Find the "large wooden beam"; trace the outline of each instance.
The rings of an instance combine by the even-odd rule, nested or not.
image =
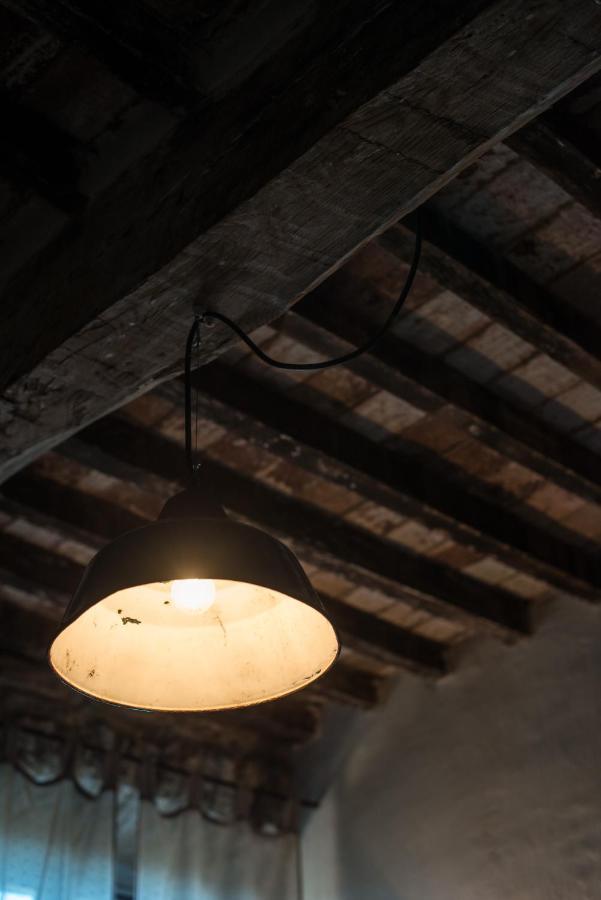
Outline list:
[[[169,19],[154,11],[151,5],[126,3],[108,4],[72,0],[2,0],[1,5],[41,26],[63,41],[86,49],[123,80],[145,95],[174,106],[192,103],[196,97],[192,82],[191,60],[182,30],[174,28]]]
[[[448,670],[449,664],[446,645],[402,628],[330,596],[322,596],[325,606],[342,640],[343,645],[368,656],[376,655],[384,661],[425,674],[445,674]]]
[[[45,297],[60,303],[61,314],[42,322],[39,315],[30,322],[26,358],[13,351],[9,359],[1,352],[16,336],[10,315],[0,343],[0,388],[22,374],[27,361],[36,361],[174,257],[189,242],[254,193],[350,113],[408,71],[491,0],[469,0],[458,15],[451,0],[440,0],[425,9],[415,0],[402,4],[383,4],[375,9],[369,0],[333,0],[336,9],[325,11],[308,2],[282,4],[279,39],[265,40],[265,13],[252,6],[247,16],[232,8],[223,23],[199,20],[198,32],[173,27],[145,7],[133,14],[127,3],[105,9],[96,4],[27,0],[26,13],[106,58],[111,52],[118,67],[123,53],[133,62],[133,81],[140,69],[169,87],[187,84],[194,92],[194,69],[201,82],[196,109],[177,127],[177,116],[167,138],[131,166],[92,203],[76,229],[46,248],[36,264],[43,267]],[[5,286],[6,311],[16,309],[36,283],[28,265]],[[213,53],[241,28],[245,29],[238,38],[242,60],[228,48],[216,73]],[[365,65],[377,50],[378,67]],[[297,35],[291,50],[287,26]],[[403,53],[398,50],[398,33],[404,34]],[[103,238],[102,258],[93,244]],[[215,25],[226,33],[223,37],[213,34]]]
[[[523,598],[479,581],[436,560],[422,556],[400,545],[393,544],[324,511],[281,493],[241,473],[212,460],[205,463],[205,472],[227,508],[269,530],[342,561],[348,566],[371,572],[401,586],[405,585],[481,621],[481,627],[493,623],[508,631],[528,633],[531,629],[530,606]],[[171,481],[183,481],[182,450],[177,444],[116,417],[108,417],[92,425],[82,433],[81,439],[98,447],[105,453],[130,463],[135,459],[135,466]]]
[[[230,313],[248,330],[271,319],[322,279],[365,240],[424,201],[497,142],[504,139],[601,67],[601,24],[594,5],[583,0],[498,0],[471,25],[459,31],[430,53],[449,23],[438,4],[392,4],[390,14],[371,19],[369,34],[361,29],[344,66],[328,46],[291,91],[284,88],[262,115],[253,109],[255,125],[238,141],[228,142],[238,118],[204,118],[192,135],[165,146],[119,182],[118,188],[89,208],[80,228],[25,267],[5,293],[5,308],[30,308],[44,283],[45,309],[53,312],[53,329],[41,314],[29,321],[27,338],[4,329],[10,352],[1,355],[14,361],[1,413],[4,433],[1,470],[4,477],[69,434],[161,380],[178,368],[192,297]],[[205,343],[207,360],[219,352],[230,338],[217,328]],[[323,104],[323,83],[331,86],[330,98],[343,97],[347,77],[353,88],[344,101]],[[220,123],[226,139],[206,144],[208,129]],[[335,66],[336,77],[323,80],[318,61]],[[409,32],[390,25],[394,14],[403,16]],[[367,103],[376,81],[385,73],[380,93]],[[461,15],[473,15],[472,4],[461,4]],[[424,28],[424,14],[433,28]]]
[[[16,574],[25,580],[32,579],[54,591],[62,592],[68,596],[74,593],[81,579],[83,567],[79,564],[63,556],[43,547],[38,546],[12,534],[3,531],[0,535],[0,567]]]
[[[124,532],[140,527],[148,523],[147,519],[125,508],[98,497],[92,501],[83,492],[32,473],[22,472],[15,476],[3,485],[0,496],[18,504],[21,518],[35,519],[40,513],[49,521],[54,520],[55,527],[60,530],[60,522],[69,523],[71,535],[76,528],[76,534],[91,535],[88,543],[92,546],[99,541],[109,540]]]
[[[542,352],[547,354],[583,379],[601,389],[601,326],[591,317],[587,317],[563,299],[556,297],[503,257],[501,253],[489,248],[432,209],[423,212],[423,227],[426,240],[422,252],[421,267],[439,282],[493,319],[502,323]],[[397,225],[378,237],[379,243],[404,261],[410,258],[411,235],[403,225]]]
[[[598,164],[575,145],[570,139],[557,131],[552,118],[548,118],[544,115],[511,136],[507,142],[509,146],[552,179],[572,197],[590,211],[597,218],[601,217],[601,170]]]
[[[601,470],[599,455],[556,429],[534,414],[523,409],[436,356],[390,332],[370,352],[370,356],[360,358],[352,367],[373,383],[425,412],[432,412],[449,403],[467,413],[472,420],[470,431],[477,434],[479,439],[504,455],[586,500],[594,499],[601,503]],[[280,331],[328,357],[348,352],[349,346],[363,344],[377,328],[362,311],[361,285],[355,283],[341,270],[294,307],[294,314],[282,318]]]
[[[328,699],[336,702],[367,709],[377,706],[383,698],[386,680],[362,669],[352,667],[339,660],[309,691],[324,695]]]
[[[229,428],[239,428],[246,439],[318,475],[327,470],[328,478],[354,490],[384,507],[419,520],[429,527],[447,530],[457,542],[474,547],[484,554],[494,554],[513,567],[589,599],[598,599],[601,586],[601,564],[596,550],[584,548],[575,534],[537,511],[501,504],[502,492],[487,490],[486,485],[473,482],[470,490],[458,483],[456,467],[434,460],[425,448],[416,459],[415,446],[395,436],[395,450],[374,441],[288,393],[284,395],[247,375],[217,362],[196,372],[194,382],[205,394],[199,401],[203,415]]]
[[[67,213],[81,212],[86,202],[79,185],[81,164],[85,154],[83,147],[46,117],[17,103],[0,93],[0,117],[3,123],[0,138],[0,173],[7,179],[25,191],[34,190],[59,209]]]

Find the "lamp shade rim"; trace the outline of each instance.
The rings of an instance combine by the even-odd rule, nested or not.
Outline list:
[[[120,707],[157,712],[207,712],[248,707],[292,695],[318,680],[334,665],[340,653],[340,638],[320,599],[293,552],[277,538],[253,526],[220,516],[160,520],[123,534],[100,550],[88,565],[47,653],[51,667],[65,685],[94,700]],[[186,607],[186,597],[173,589],[184,582],[190,588],[212,581],[213,597],[207,607]]]
[[[331,670],[338,660],[341,652],[341,644],[338,633],[332,622],[327,619],[336,637],[337,645],[337,650],[330,663],[314,678],[300,685],[295,686],[289,690],[270,697],[255,699],[223,705],[199,708],[194,705],[188,708],[180,707],[174,708],[166,706],[162,707],[148,706],[121,701],[115,701],[101,697],[81,688],[77,684],[66,679],[52,662],[51,653],[54,639],[47,651],[47,659],[49,664],[56,676],[66,687],[89,700],[104,706],[108,705],[115,708],[125,708],[139,712],[175,715],[205,714],[257,706],[265,706],[299,693],[317,682]]]

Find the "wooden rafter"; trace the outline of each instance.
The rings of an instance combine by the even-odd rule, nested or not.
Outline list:
[[[368,655],[376,654],[380,658],[390,663],[413,669],[423,674],[443,674],[450,668],[446,649],[443,644],[394,625],[364,611],[351,606],[333,597],[322,595],[325,606],[345,646]]]
[[[253,193],[359,105],[405,73],[486,4],[486,0],[470,0],[459,15],[452,0],[440,0],[436,9],[412,3],[387,5],[375,14],[371,3],[356,4],[358,14],[340,19],[329,14],[306,23],[309,40],[292,55],[284,49],[261,61],[271,77],[264,94],[255,80],[238,74],[232,90],[216,100],[200,94],[196,111],[151,153],[147,153],[92,204],[73,237],[50,245],[39,262],[45,270],[45,296],[61,302],[62,319],[53,318],[51,330],[39,319],[30,323],[31,352],[35,362],[86,322],[173,258],[183,247]],[[107,8],[63,2],[56,4],[29,0],[28,14],[62,33],[66,33],[119,62],[123,53],[150,76],[168,85],[164,66],[180,69],[182,59],[188,56],[190,88],[194,66],[208,65],[202,31],[197,37],[197,61],[187,44],[185,31],[175,36],[168,25],[142,7],[134,16],[126,4]],[[5,290],[17,305],[34,286],[27,266]],[[14,354],[0,367],[0,388],[22,374],[25,361]],[[139,227],[156,216],[157,243],[149,254],[149,234],[141,245]],[[103,236],[103,265],[87,264],[92,245]],[[320,25],[329,27],[334,46],[319,36]],[[362,68],[377,47],[379,65]],[[396,33],[405,32],[404,52],[399,54]],[[250,16],[246,27],[260,29],[265,23]],[[327,84],[333,101],[323,105],[323,85]],[[65,291],[64,268],[70,269],[70,289]],[[86,290],[86,306],[76,297]],[[274,144],[273,131],[283,139]],[[291,125],[291,106],[297,110]],[[183,182],[185,188],[171,192]]]
[[[5,178],[24,190],[34,190],[65,213],[73,214],[81,212],[86,202],[79,185],[80,166],[84,151],[80,145],[44,116],[21,106],[0,94],[0,117],[3,123],[0,139],[0,172]]]
[[[379,67],[361,66],[351,53],[345,70],[358,89],[347,94],[347,110],[335,103],[331,118],[312,131],[299,119],[293,142],[274,141],[279,116],[268,111],[230,153],[198,143],[209,132],[209,119],[180,146],[169,142],[134,168],[135,185],[120,177],[118,188],[91,205],[77,230],[40,254],[15,277],[5,295],[5,309],[28,308],[43,276],[47,310],[52,310],[56,327],[51,330],[42,315],[29,322],[27,343],[9,329],[2,333],[9,347],[27,347],[18,357],[0,350],[3,359],[12,359],[4,416],[3,474],[7,475],[68,434],[165,377],[177,364],[191,297],[199,295],[233,314],[248,329],[271,319],[322,278],[362,242],[433,194],[496,142],[502,140],[601,67],[595,36],[600,26],[595,9],[583,0],[542,4],[529,0],[500,0],[478,16],[478,26],[459,31],[430,53],[449,23],[429,4],[396,4],[419,34],[429,14],[437,27],[428,31],[428,41],[406,41],[399,55],[397,33],[386,18],[373,22],[372,40],[391,48],[389,57],[378,50]],[[385,76],[372,103],[360,90],[375,91],[364,75],[376,69]],[[306,132],[307,146],[323,133],[310,151],[283,169],[300,150],[298,134]],[[279,114],[305,108],[284,90]],[[222,331],[216,330],[208,349],[215,354],[227,343]],[[213,220],[236,206],[236,210],[201,234],[210,222],[202,214],[210,209]],[[298,90],[322,83],[318,66]],[[256,139],[257,165],[249,165],[251,139]],[[207,179],[220,196],[207,203]],[[172,263],[153,279],[150,274],[170,259]],[[370,41],[363,41],[367,59],[371,59]],[[463,3],[460,10],[468,16],[474,11]],[[183,244],[196,238],[179,258]]]
[[[601,502],[601,468],[598,455],[551,426],[538,416],[518,406],[448,363],[393,333],[388,333],[372,350],[369,358],[353,368],[373,383],[426,413],[439,409],[446,403],[464,411],[472,420],[470,431],[486,444],[548,480],[585,499]],[[360,312],[360,298],[353,293],[353,286],[347,277],[339,286],[338,273],[295,306],[293,314],[282,319],[281,330],[311,349],[332,356],[346,352],[350,345],[361,345],[375,329]]]
[[[528,633],[531,629],[531,608],[526,600],[498,587],[483,584],[476,579],[436,560],[424,557],[400,545],[391,543],[302,501],[287,496],[241,473],[212,460],[206,463],[208,474],[227,508],[267,529],[290,539],[298,546],[304,546],[343,562],[345,566],[373,573],[401,589],[404,585],[438,601],[445,608],[459,611],[484,627],[495,627],[506,633]],[[88,427],[79,439],[102,450],[98,465],[105,466],[112,456],[129,464],[135,459],[135,467],[171,482],[183,483],[182,452],[178,444],[116,417],[108,417]],[[38,507],[44,501],[40,484],[32,492]],[[65,500],[61,511],[67,515],[72,502]],[[84,526],[78,513],[77,525]],[[87,508],[82,502],[82,513]],[[48,509],[54,508],[51,500]]]
[[[192,74],[183,29],[177,30],[171,26],[168,18],[153,12],[149,5],[120,3],[102,4],[64,0],[53,2],[46,0],[3,0],[1,5],[42,26],[67,43],[83,46],[123,80],[144,94],[175,107],[193,103],[196,92],[190,82]]]
[[[290,394],[282,395],[264,383],[219,363],[197,370],[194,383],[205,393],[203,413],[230,427],[242,424],[245,437],[314,472],[327,471],[330,478],[353,488],[368,498],[404,515],[415,517],[431,527],[445,528],[457,540],[498,556],[516,568],[593,599],[601,587],[601,566],[597,554],[580,545],[575,535],[538,513],[503,506],[488,495],[485,486],[472,484],[470,491],[457,483],[457,479],[431,460],[424,448],[415,459],[415,447],[395,436],[395,450],[377,443]],[[244,422],[239,422],[227,412],[229,407],[242,414]],[[210,397],[226,405],[218,410]],[[454,466],[446,466],[451,474]]]
[[[508,141],[510,147],[542,171],[558,184],[573,198],[587,208],[597,218],[601,217],[601,170],[598,164],[586,154],[568,138],[556,130],[553,118],[542,116],[513,135]]]
[[[498,252],[486,246],[434,211],[429,209],[423,216],[426,239],[421,260],[421,268],[446,287],[493,319],[499,322],[585,380],[599,388],[601,384],[601,326],[593,319],[585,316],[574,307],[552,294],[507,260]],[[388,230],[378,239],[383,247],[405,261],[409,258],[412,239],[403,225]]]

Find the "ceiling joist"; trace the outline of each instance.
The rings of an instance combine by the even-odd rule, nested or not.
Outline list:
[[[473,483],[469,490],[439,467],[428,464],[425,449],[416,460],[415,448],[395,436],[395,450],[374,441],[289,394],[284,395],[234,369],[216,363],[195,372],[194,384],[205,393],[203,413],[232,429],[242,426],[243,437],[317,474],[327,472],[329,478],[355,490],[372,500],[403,515],[413,516],[430,527],[447,529],[457,541],[496,555],[516,568],[593,600],[601,587],[601,566],[597,554],[579,544],[577,536],[540,514],[521,509],[514,503],[505,507],[487,495],[486,486]],[[228,407],[243,415],[242,423],[229,414]],[[217,409],[213,398],[225,405]],[[267,432],[257,428],[257,422],[266,427]]]
[[[483,627],[490,626],[506,633],[528,633],[531,629],[531,608],[526,600],[498,587],[487,585],[436,560],[424,557],[398,544],[393,544],[305,502],[286,495],[212,459],[204,464],[225,507],[262,527],[292,540],[297,546],[305,546],[343,562],[348,566],[371,572],[399,586],[407,586],[467,615]],[[183,483],[182,448],[177,444],[117,417],[110,417],[91,425],[79,437],[104,452],[98,463],[104,466],[111,456],[129,463],[135,459],[135,466],[170,482]]]
[[[446,287],[490,317],[503,325],[586,381],[601,389],[601,325],[591,317],[586,317],[573,306],[568,306],[493,249],[485,245],[429,208],[423,215],[423,227],[426,238],[420,264],[422,269]],[[398,255],[404,261],[408,261],[412,240],[404,226],[396,226],[380,236],[379,243],[387,250]]]
[[[447,403],[467,413],[474,420],[470,430],[482,441],[504,455],[586,500],[594,499],[601,503],[601,470],[597,454],[550,425],[535,414],[518,406],[448,363],[389,331],[370,352],[371,369],[365,361],[354,369],[380,387],[425,412],[432,412]],[[342,273],[338,273],[294,307],[294,313],[282,320],[281,330],[314,350],[333,356],[347,351],[350,345],[361,345],[372,332],[374,327],[361,318],[359,288],[352,285],[349,279],[337,280]]]
[[[377,46],[378,66],[360,64],[344,45],[338,57],[328,46],[292,92],[285,90],[265,111],[253,111],[255,125],[240,139],[239,92],[224,119],[224,106],[214,107],[219,126],[209,147],[211,117],[146,156],[87,207],[78,225],[34,256],[5,288],[6,323],[0,348],[6,385],[0,415],[4,434],[1,471],[4,478],[81,427],[147,389],[176,370],[193,297],[227,311],[247,330],[272,319],[326,276],[359,245],[432,195],[494,144],[527,123],[601,67],[600,23],[594,5],[581,0],[541,4],[532,0],[499,0],[477,15],[476,27],[459,28],[458,16],[473,17],[479,4],[449,4],[444,16],[439,4],[393,4],[359,31],[355,39],[370,64]],[[338,99],[323,119],[302,103],[302,90],[322,99],[324,83]],[[45,309],[28,320],[26,336],[10,323],[25,324],[16,311],[33,307],[43,278]],[[230,338],[217,328],[208,344],[209,356],[224,349]],[[309,118],[296,118],[292,135],[285,131],[291,107]],[[390,28],[393,15],[402,16],[406,27]],[[399,33],[403,34],[403,53],[399,53]],[[237,120],[236,142],[230,126]]]

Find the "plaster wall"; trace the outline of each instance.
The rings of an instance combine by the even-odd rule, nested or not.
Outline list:
[[[302,845],[304,900],[597,900],[601,900],[601,609],[562,600],[533,637],[511,647],[493,644],[473,649],[456,672],[435,684],[404,676],[384,710],[367,717],[355,737],[355,747],[324,802],[305,828]]]

